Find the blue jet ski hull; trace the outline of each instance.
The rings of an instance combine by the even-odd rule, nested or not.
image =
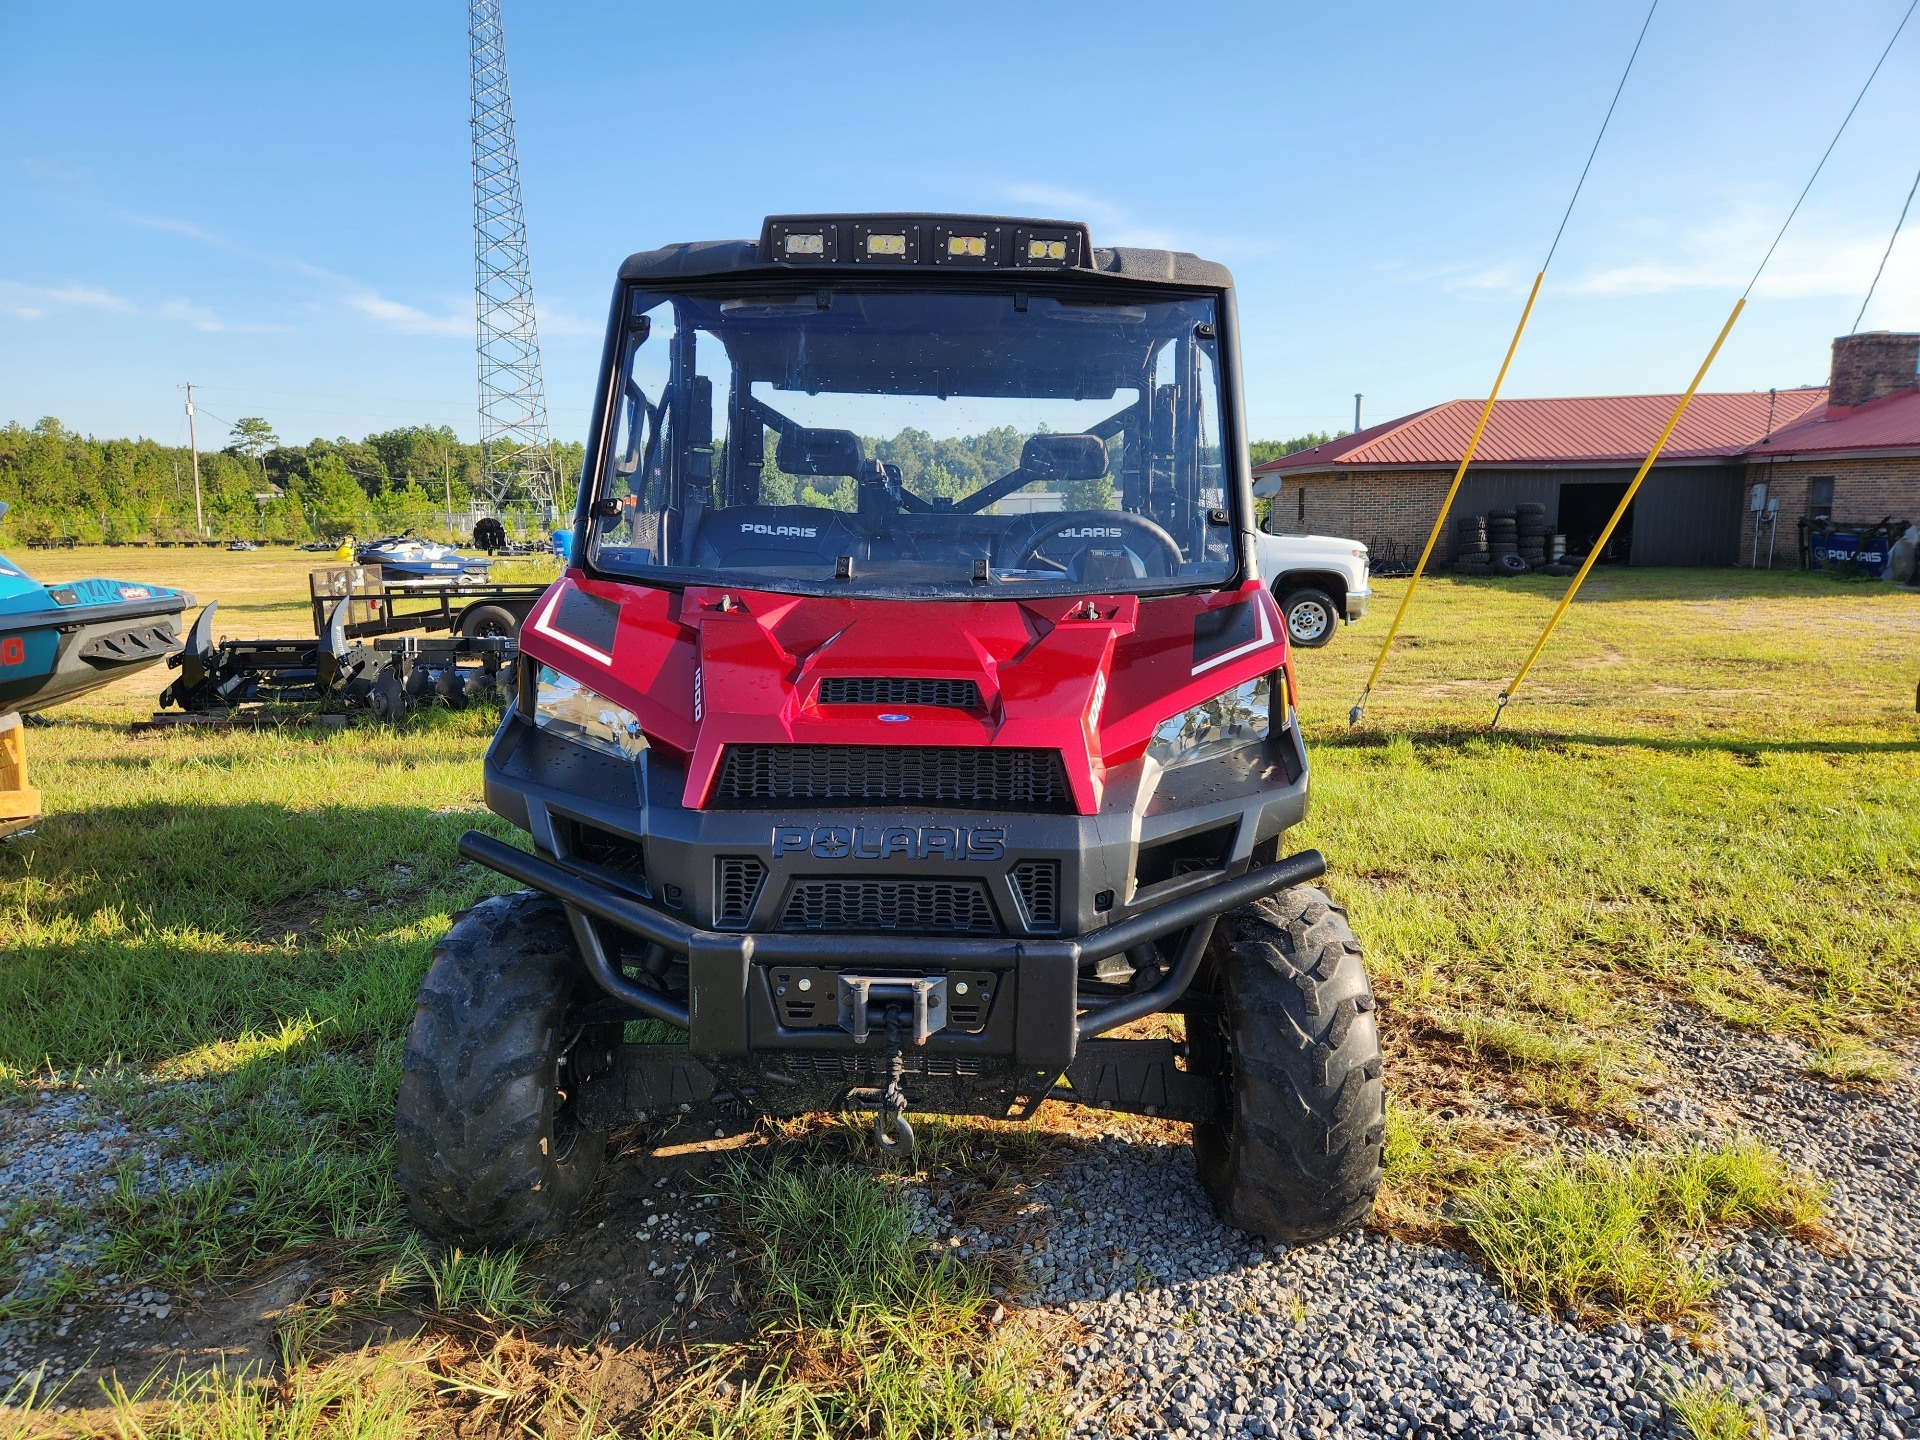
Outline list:
[[[489,576],[491,559],[458,555],[452,547],[422,540],[409,534],[370,542],[359,547],[355,558],[360,564],[380,566],[384,579],[405,582],[426,580],[449,584],[472,580],[485,581]]]
[[[128,581],[94,578],[43,587],[5,559],[0,558],[0,714],[34,712],[92,691],[157,662],[180,647],[180,615],[194,600],[187,592]]]

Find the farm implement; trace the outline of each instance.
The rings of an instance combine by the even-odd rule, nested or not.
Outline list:
[[[306,638],[215,639],[216,603],[210,603],[197,617],[180,652],[167,660],[180,673],[161,694],[159,703],[197,717],[229,716],[242,705],[326,704],[368,710],[380,718],[398,720],[415,706],[438,703],[453,708],[513,695],[516,684],[519,626],[547,587],[538,583],[462,583],[441,585],[390,581],[378,565],[355,565],[315,568],[309,580],[314,635]]]

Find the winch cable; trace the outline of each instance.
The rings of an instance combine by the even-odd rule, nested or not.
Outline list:
[[[1886,264],[1912,204],[1916,191],[1920,191],[1920,171],[1917,171],[1890,238],[1849,334],[1857,333],[1882,275]]]
[[[1410,579],[1360,696],[1348,712],[1350,729],[1364,717],[1366,705],[1404,619],[1484,431],[1550,265],[1594,161],[1660,0],[1653,0],[1542,265],[1537,272],[1516,329]]]
[[[1729,315],[1706,356],[1599,535],[1516,676],[1499,697],[1488,729],[1494,728],[1528,674],[1599,557],[1703,381],[1765,269],[1916,8],[1920,8],[1920,0],[1912,1],[1763,257]]]

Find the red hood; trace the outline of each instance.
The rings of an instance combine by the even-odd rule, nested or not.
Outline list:
[[[985,601],[920,601],[801,596],[695,586],[679,592],[592,580],[571,569],[537,605],[520,634],[521,649],[633,711],[649,738],[686,758],[688,804],[704,802],[725,747],[734,744],[847,744],[1039,747],[1060,750],[1081,812],[1097,811],[1106,768],[1139,756],[1160,720],[1288,661],[1283,625],[1270,594],[1252,580],[1238,591],[1141,599],[1133,596]],[[968,710],[932,706],[816,704],[821,681],[832,678],[907,677],[974,681],[984,703]]]

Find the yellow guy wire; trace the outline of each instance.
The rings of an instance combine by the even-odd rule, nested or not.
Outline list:
[[[1645,19],[1546,256],[1536,277],[1510,344],[1419,559],[1362,692],[1349,713],[1349,727],[1357,725],[1364,715],[1366,704],[1405,617],[1486,426],[1548,270],[1599,149],[1660,0],[1651,0]]]
[[[1489,419],[1544,279],[1545,269],[1537,273],[1527,301],[1497,376],[1482,409],[1422,551],[1362,692],[1349,714],[1350,727],[1358,724],[1364,713],[1367,700],[1378,677],[1412,600],[1427,562],[1434,549],[1466,472]]]
[[[1603,550],[1638,489],[1648,474],[1690,403],[1745,305],[1744,294],[1736,303],[1717,338],[1596,541],[1514,680],[1500,695],[1490,727],[1497,724],[1501,713],[1523,681]]]
[[[1521,685],[1586,578],[1699,387],[1765,269],[1909,20],[1920,6],[1920,0],[1912,0],[1901,19],[1755,271],[1702,364],[1618,505],[1513,681],[1500,695],[1489,728],[1496,727],[1504,710]]]

